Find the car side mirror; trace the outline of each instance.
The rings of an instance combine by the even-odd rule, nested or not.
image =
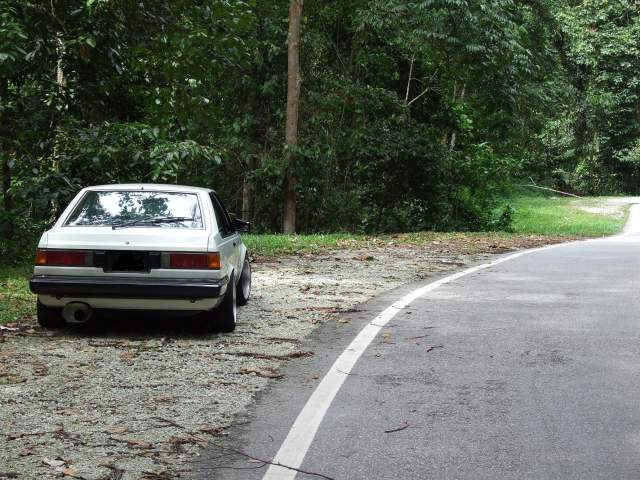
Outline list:
[[[250,228],[251,226],[250,222],[245,221],[240,219],[233,219],[232,222],[232,226],[234,230],[239,232],[246,233],[250,232]]]

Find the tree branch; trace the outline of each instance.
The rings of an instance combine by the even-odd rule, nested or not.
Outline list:
[[[520,186],[540,189],[554,192],[569,196],[575,197],[578,198],[582,198],[582,197],[576,194],[574,194],[557,190],[546,187],[542,187],[538,186],[531,176],[529,176],[529,181],[530,179],[531,184],[520,184]]]
[[[248,454],[242,451],[232,448],[223,446],[218,443],[212,442],[197,435],[191,432],[185,427],[171,420],[156,416],[155,419],[163,422],[184,431],[193,439],[199,442],[211,443],[222,450],[227,451],[246,458],[262,463],[261,467],[268,465],[271,465],[280,467],[307,475],[314,476],[328,480],[334,480],[336,479],[320,473],[308,471],[269,460],[265,460]]]
[[[414,54],[411,59],[409,75],[406,89],[405,102],[408,102],[412,77],[413,70],[415,58],[415,54]]]
[[[431,88],[429,85],[422,93],[421,93],[413,99],[406,104],[409,105],[410,105],[419,99],[427,93]]]

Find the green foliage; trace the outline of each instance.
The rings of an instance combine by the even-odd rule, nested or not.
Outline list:
[[[587,198],[579,199],[564,197],[530,196],[517,196],[509,200],[515,211],[513,218],[512,228],[515,233],[524,234],[559,235],[565,235],[581,237],[593,237],[613,235],[621,231],[626,221],[627,207],[607,207],[603,199],[593,198]]]
[[[105,183],[147,182],[168,183],[189,183],[199,172],[208,171],[220,163],[223,152],[213,147],[199,144],[192,140],[179,140],[162,134],[159,128],[142,124],[126,123],[105,123],[96,128],[75,128],[67,130],[64,140],[65,144],[58,157],[58,166],[61,170],[74,172],[77,178],[74,179],[79,186],[94,181]]]
[[[10,267],[2,266],[0,269],[0,325],[7,323],[14,322],[28,316],[35,314],[35,304],[34,297],[29,290],[28,283],[28,279],[31,269],[28,263],[24,262],[18,266]]]
[[[553,180],[559,187],[582,193],[614,193],[620,191],[635,193],[640,189],[640,165],[633,161],[634,149],[640,135],[640,80],[637,75],[640,65],[640,46],[637,40],[640,34],[640,8],[634,0],[591,0],[574,3],[559,2],[553,11],[556,23],[556,45],[560,62],[550,87],[557,91],[562,91],[557,107],[549,116],[541,132],[539,150],[533,153],[529,170],[541,178],[549,179],[549,172],[555,172]]]
[[[513,212],[498,201],[510,179],[532,175],[542,181],[579,192],[614,192],[640,187],[640,151],[638,7],[632,0],[567,2],[506,0],[332,0],[305,4],[302,51],[302,99],[296,162],[299,225],[302,232],[392,232],[396,231],[508,229]],[[138,1],[64,0],[49,2],[0,2],[0,159],[6,184],[10,183],[0,221],[13,236],[28,235],[50,223],[79,188],[90,184],[120,182],[166,182],[210,186],[219,191],[232,211],[251,220],[258,231],[278,231],[281,225],[287,49],[287,2],[272,0]]]

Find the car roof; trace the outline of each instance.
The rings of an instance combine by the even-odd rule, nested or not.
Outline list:
[[[99,191],[128,190],[129,191],[150,191],[177,192],[210,193],[214,190],[206,188],[171,184],[158,184],[141,183],[137,184],[117,184],[88,186],[82,190]]]

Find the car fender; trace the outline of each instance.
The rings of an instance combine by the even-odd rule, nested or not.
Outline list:
[[[221,277],[230,278],[231,273],[235,271],[237,267],[235,264],[236,260],[235,256],[236,254],[234,250],[230,255],[229,250],[229,243],[227,238],[225,247],[221,245],[221,238],[218,232],[213,234],[210,234],[208,242],[208,252],[219,252],[221,256],[221,266],[220,273]]]
[[[47,231],[43,233],[40,239],[38,244],[38,248],[44,249],[47,248],[48,244],[48,231]]]
[[[245,259],[248,255],[248,250],[245,244],[241,241],[240,246],[240,253],[239,272],[236,282],[237,284],[240,280],[240,276],[242,272],[242,267],[243,269]]]
[[[244,265],[244,263],[245,259],[248,254],[248,250],[245,244],[241,242],[240,247],[240,266]]]

